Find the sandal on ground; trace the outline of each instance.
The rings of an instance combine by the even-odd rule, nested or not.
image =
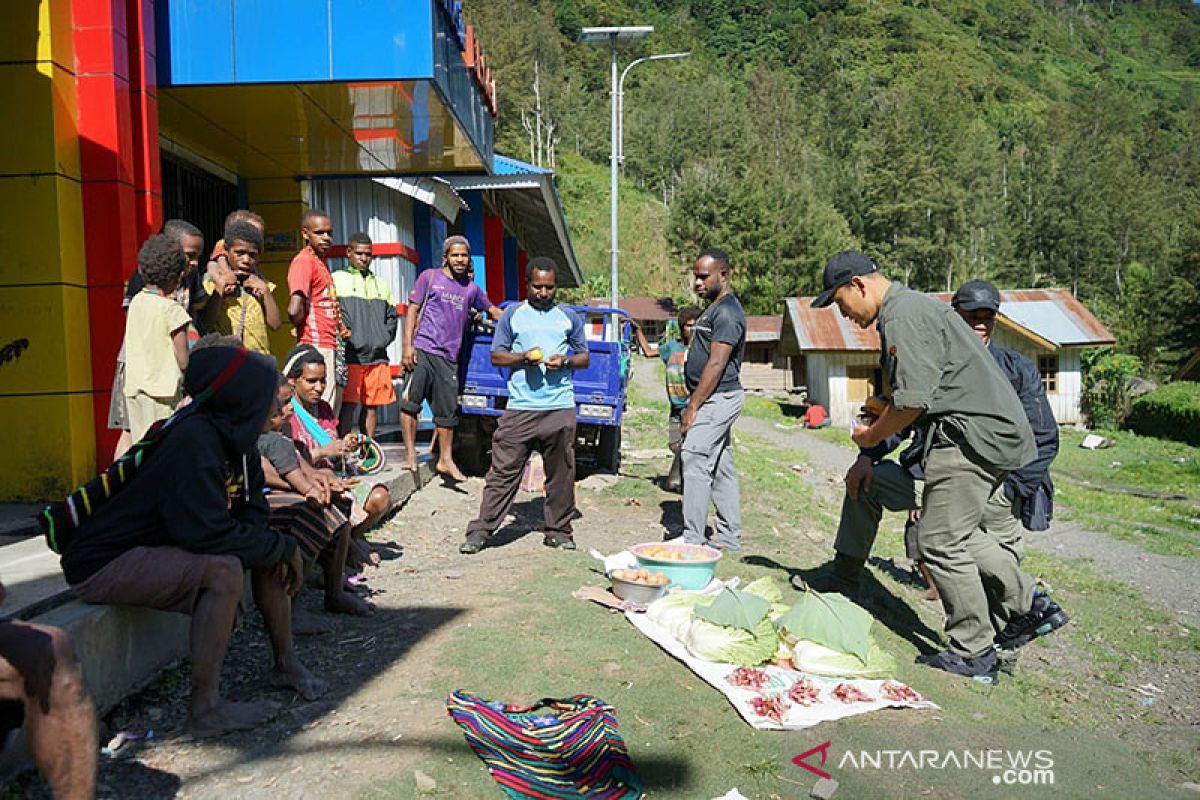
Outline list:
[[[460,553],[469,555],[478,553],[487,545],[487,536],[478,532],[468,534],[464,542],[461,544],[459,549]]]
[[[573,538],[569,535],[561,533],[549,533],[544,536],[543,544],[549,547],[566,550],[576,550],[576,544]]]

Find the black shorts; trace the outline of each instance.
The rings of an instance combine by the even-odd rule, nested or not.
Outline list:
[[[443,357],[417,350],[415,368],[406,378],[400,399],[401,410],[410,414],[419,415],[424,401],[428,401],[432,411],[434,424],[443,428],[456,427],[458,420],[458,384],[457,365]]]

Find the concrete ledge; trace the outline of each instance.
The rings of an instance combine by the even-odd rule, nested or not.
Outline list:
[[[105,714],[126,697],[148,684],[166,667],[187,655],[190,617],[151,609],[87,604],[59,594],[64,587],[56,558],[40,538],[20,545],[15,550],[29,567],[24,585],[41,590],[39,600],[55,594],[56,608],[26,617],[32,622],[60,627],[70,634],[99,713]],[[402,467],[403,447],[386,445],[388,466],[377,475],[362,477],[363,483],[387,485],[395,506],[402,505],[424,484],[436,477],[427,455],[422,457],[420,469],[416,475]],[[253,604],[247,579],[242,606],[248,611]]]
[[[151,682],[164,669],[188,654],[190,616],[142,608],[90,604],[74,600],[36,618],[35,623],[62,628],[69,634],[99,714],[104,715],[126,697]]]

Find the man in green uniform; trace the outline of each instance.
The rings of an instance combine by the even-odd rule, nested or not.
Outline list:
[[[995,645],[1011,650],[1056,627],[1053,617],[1062,610],[1039,595],[1035,603],[1033,579],[1021,570],[1016,555],[982,530],[981,523],[989,498],[1002,487],[1006,474],[1034,460],[1038,451],[1019,398],[981,342],[953,308],[884,277],[873,262],[859,252],[847,251],[835,255],[826,265],[823,292],[813,302],[814,308],[836,303],[842,315],[864,328],[878,322],[885,386],[891,389],[891,401],[871,424],[856,426],[852,438],[860,448],[872,448],[912,424],[924,432],[922,515],[916,545],[944,604],[949,649],[917,659],[923,664],[988,683],[995,683],[998,666]],[[989,615],[988,593],[1009,623],[996,635]]]

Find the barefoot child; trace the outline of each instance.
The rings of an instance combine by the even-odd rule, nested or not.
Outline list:
[[[336,436],[338,419],[329,404],[322,399],[326,383],[326,367],[323,354],[311,345],[299,345],[288,354],[284,372],[294,392],[291,405],[293,412],[288,422],[290,436],[314,467],[335,469],[340,461],[357,450],[360,444],[358,434],[351,433],[340,439]],[[379,556],[371,551],[364,538],[365,532],[374,526],[392,507],[389,490],[381,484],[354,490],[356,497],[361,499],[362,510],[366,513],[365,519],[352,526],[352,546],[358,557],[350,559],[352,563],[367,555],[373,564],[379,564]]]
[[[281,404],[291,400],[291,387],[284,380],[257,443],[266,479],[271,526],[295,538],[304,557],[306,572],[316,561],[321,564],[324,577],[325,607],[327,611],[368,617],[375,609],[357,596],[346,592],[343,575],[350,539],[350,525],[347,516],[331,502],[332,494],[328,483],[320,479],[308,465],[302,462],[292,441],[281,432],[286,421]],[[293,631],[303,634],[329,629],[303,613],[298,604],[293,603]]]
[[[138,255],[138,268],[144,282],[142,290],[131,300],[126,318],[125,337],[126,367],[124,391],[132,441],[139,441],[155,421],[169,418],[180,400],[184,369],[188,362],[187,330],[191,319],[187,311],[172,297],[187,266],[187,260],[177,239],[164,234],[156,234],[147,239]]]

